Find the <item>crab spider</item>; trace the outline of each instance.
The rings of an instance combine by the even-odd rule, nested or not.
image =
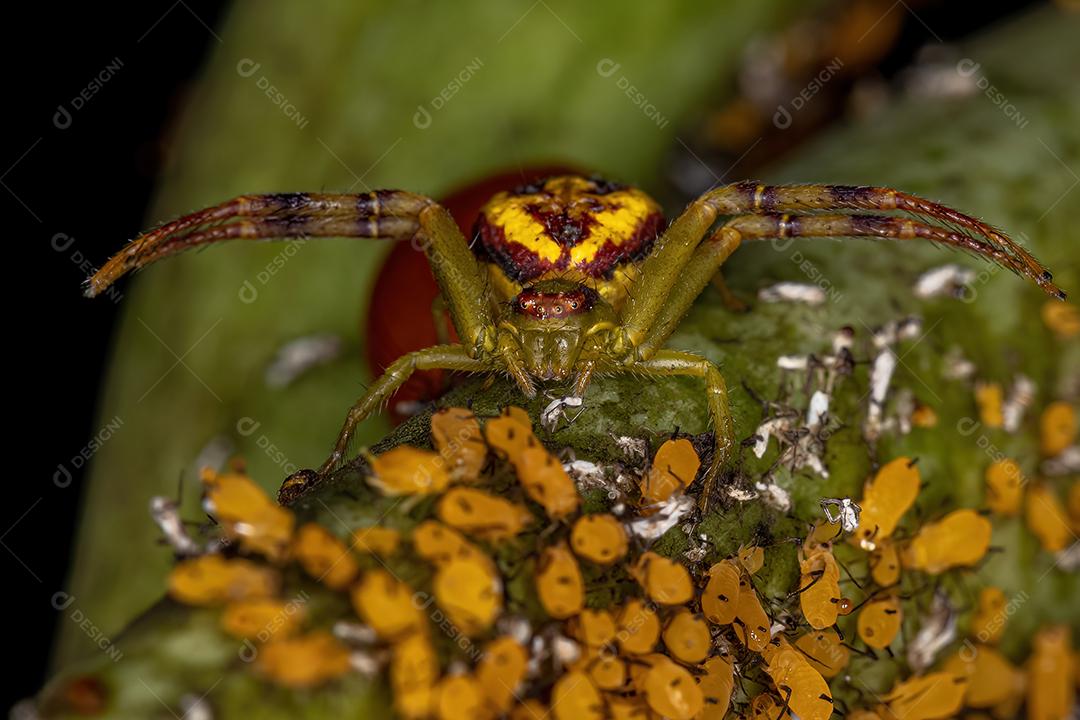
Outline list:
[[[403,191],[379,191],[362,194],[293,193],[243,196],[180,218],[137,237],[88,280],[86,295],[96,296],[129,271],[193,247],[231,239],[327,237],[380,238],[412,242],[426,254],[461,342],[410,352],[391,364],[349,411],[333,450],[317,472],[325,475],[343,462],[356,424],[377,410],[414,371],[426,369],[509,374],[527,398],[535,396],[537,383],[573,380],[575,395],[583,395],[594,373],[633,372],[644,376],[681,375],[703,379],[716,452],[704,475],[703,501],[707,501],[714,480],[732,454],[735,442],[725,382],[718,368],[706,359],[663,346],[686,312],[726,260],[743,242],[782,238],[876,237],[901,240],[926,239],[979,254],[1035,282],[1053,297],[1064,298],[1046,268],[1006,235],[981,221],[925,199],[883,187],[819,185],[772,186],[746,181],[715,188],[695,200],[665,229],[660,206],[639,189],[569,174],[495,195],[483,208],[470,243],[444,208],[427,197]],[[902,211],[914,217],[854,213],[850,211]]]

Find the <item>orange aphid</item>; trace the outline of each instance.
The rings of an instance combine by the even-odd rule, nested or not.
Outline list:
[[[488,443],[498,454],[516,464],[521,454],[527,447],[538,444],[532,431],[530,418],[526,412],[520,408],[511,406],[503,409],[502,414],[487,421],[484,427],[484,433]]]
[[[648,473],[640,482],[641,500],[642,504],[655,504],[665,501],[675,493],[684,491],[694,480],[700,466],[700,459],[689,440],[683,438],[665,441],[658,449]]]
[[[759,571],[764,564],[764,549],[760,547],[752,545],[742,545],[737,552],[737,559],[739,563],[746,571],[749,575],[753,575]]]
[[[690,664],[700,663],[708,656],[712,643],[711,633],[708,625],[703,618],[685,609],[681,609],[669,621],[662,634],[664,642],[670,654],[683,663]]]
[[[416,527],[411,535],[413,547],[417,554],[424,559],[437,565],[441,565],[456,559],[469,558],[487,557],[480,549],[470,542],[458,531],[434,520],[426,520]]]
[[[970,567],[976,565],[985,555],[990,545],[992,527],[990,521],[972,509],[964,508],[950,513],[939,520],[922,526],[916,536],[904,550],[902,560],[905,567],[921,570],[930,574],[937,574],[956,567]]]
[[[750,651],[759,652],[765,649],[771,639],[771,622],[764,610],[755,590],[746,579],[741,579],[738,597],[737,610],[734,625],[736,636]]]
[[[456,487],[451,489],[439,500],[436,511],[438,516],[446,525],[491,541],[504,540],[515,536],[533,521],[533,515],[522,505],[514,503],[480,489],[468,487]]]
[[[637,599],[630,599],[623,606],[618,615],[618,629],[617,639],[623,653],[634,655],[642,655],[652,652],[658,640],[661,630],[661,624],[656,612]]]
[[[768,692],[761,692],[749,701],[749,716],[750,720],[778,720],[785,714],[782,707],[777,700]]]
[[[616,620],[608,610],[585,609],[575,618],[570,623],[570,634],[586,646],[594,648],[606,645],[614,640],[617,632]]]
[[[702,720],[722,720],[730,706],[731,697],[734,687],[734,667],[732,662],[724,656],[715,656],[705,661],[700,668],[704,672],[698,676],[698,682],[703,694],[704,704],[702,714],[698,717]]]
[[[361,619],[367,624],[383,639],[393,641],[411,633],[426,630],[426,618],[415,601],[414,593],[408,585],[394,577],[388,572],[380,568],[366,572],[361,579],[352,589],[350,594],[353,607]]]
[[[684,668],[663,656],[658,656],[653,659],[644,679],[644,694],[649,707],[658,714],[671,720],[689,720],[699,713],[704,705],[704,697],[701,689],[692,675]]]
[[[800,549],[800,564],[801,574],[799,591],[800,605],[804,616],[812,628],[819,629],[830,627],[835,624],[839,611],[840,594],[839,583],[840,572],[839,567],[828,545],[812,546],[808,554],[805,549]]]
[[[1075,702],[1075,658],[1071,651],[1070,632],[1068,626],[1053,626],[1040,629],[1033,641],[1033,652],[1027,664],[1028,678],[1027,694],[1028,720],[1057,720],[1068,717]]]
[[[913,677],[896,685],[885,698],[893,715],[904,720],[937,720],[943,718],[953,717],[962,706],[967,684],[966,678],[946,672],[936,672],[921,676]]]
[[[911,416],[911,422],[915,427],[926,428],[932,428],[936,426],[938,422],[938,415],[932,406],[919,403],[914,409]]]
[[[499,714],[507,713],[514,701],[518,687],[525,678],[529,658],[527,650],[511,636],[501,636],[491,641],[484,647],[483,654],[476,668],[476,676],[491,707]]]
[[[766,663],[765,670],[772,680],[788,708],[802,720],[826,720],[833,714],[833,705],[829,687],[822,674],[809,663],[802,653],[789,645],[785,640],[780,639],[769,644],[762,653]]]
[[[1000,459],[989,465],[985,473],[986,493],[986,502],[992,511],[1003,516],[1009,516],[1016,515],[1020,509],[1022,497],[1023,474],[1017,463],[1010,459]]]
[[[582,516],[574,523],[570,540],[572,548],[577,555],[598,564],[609,565],[623,558],[628,550],[628,539],[625,529],[615,516],[608,513],[599,513]]]
[[[557,619],[564,619],[580,613],[584,606],[584,582],[576,560],[565,544],[560,544],[546,548],[541,555],[537,565],[535,579],[540,602],[550,616]]]
[[[272,561],[279,562],[286,558],[295,522],[293,514],[275,503],[264,491],[247,476],[237,473],[217,473],[207,468],[202,473],[205,495],[204,508],[218,520],[229,537],[237,538],[244,549],[264,555]]]
[[[434,688],[439,676],[439,665],[435,650],[426,634],[420,633],[413,633],[393,645],[392,650],[389,675],[394,698],[394,708],[399,715],[410,720],[429,717],[434,699]]]
[[[1067,302],[1056,300],[1047,300],[1041,308],[1041,316],[1045,325],[1059,338],[1066,339],[1080,334],[1080,308]]]
[[[449,485],[449,477],[446,460],[437,453],[405,445],[400,445],[378,456],[366,456],[372,473],[367,479],[369,483],[388,496],[409,495],[423,495],[441,492]]]
[[[384,558],[389,557],[395,553],[401,541],[401,535],[396,529],[380,526],[372,526],[355,530],[352,536],[355,549],[360,552],[374,554]]]
[[[433,445],[438,452],[448,459],[450,475],[453,479],[466,482],[473,482],[478,478],[487,458],[487,447],[484,441],[480,425],[475,415],[468,409],[456,407],[439,409],[431,417],[431,432]]]
[[[604,716],[604,707],[601,695],[588,674],[582,671],[571,671],[561,676],[556,682],[552,690],[551,709],[556,720],[602,720]]]
[[[1040,418],[1040,448],[1044,456],[1053,457],[1059,454],[1076,441],[1078,424],[1075,410],[1068,402],[1058,401],[1047,405]]]
[[[1000,588],[989,586],[981,589],[979,594],[977,607],[971,618],[970,634],[982,643],[994,644],[999,641],[1003,633],[1007,616],[1006,609],[1007,602],[1004,593]]]
[[[349,650],[326,631],[314,631],[301,637],[276,639],[263,646],[255,658],[255,666],[258,672],[276,684],[292,688],[311,688],[342,676],[350,670]]]
[[[860,638],[869,647],[880,649],[884,649],[890,645],[899,632],[902,622],[902,609],[899,599],[894,595],[890,593],[866,603],[859,612],[857,620],[857,631]]]
[[[907,457],[899,457],[880,468],[874,478],[865,484],[863,498],[860,503],[862,509],[858,527],[851,538],[867,550],[872,550],[877,543],[891,536],[901,518],[914,502],[918,494],[921,481],[918,467]]]
[[[999,652],[991,647],[980,645],[965,645],[962,649],[948,658],[942,666],[942,670],[967,678],[968,684],[964,701],[967,706],[975,708],[991,708],[1002,704],[1023,693],[1026,681],[1022,672],[1016,668]]]
[[[682,564],[647,550],[640,556],[634,566],[628,568],[628,572],[643,588],[650,599],[659,604],[666,605],[679,605],[687,603],[692,599],[694,592],[693,584],[688,571]]]
[[[709,571],[709,580],[701,596],[701,608],[707,619],[714,624],[726,625],[732,623],[736,617],[740,587],[741,575],[734,561],[730,560],[724,560],[712,566]]]
[[[472,637],[486,630],[492,625],[502,608],[502,584],[491,563],[476,558],[454,559],[439,567],[433,581],[434,594],[439,605],[446,613],[449,619],[463,635]]]
[[[805,654],[809,663],[820,672],[824,678],[829,679],[836,676],[846,667],[850,660],[850,652],[834,628],[826,628],[805,633],[796,640],[795,647]]]
[[[305,616],[304,605],[299,602],[289,602],[268,598],[253,598],[229,603],[225,608],[221,617],[221,625],[224,631],[233,637],[264,642],[271,639],[291,636],[297,631]]]
[[[269,597],[275,595],[280,585],[280,577],[275,570],[240,558],[226,559],[216,553],[181,561],[170,572],[168,580],[168,592],[171,597],[182,603],[199,606],[217,605],[228,602]]]
[[[989,382],[976,382],[975,391],[975,398],[982,424],[990,428],[1000,428],[1004,425],[1003,404],[1003,391],[1000,383]]]
[[[543,506],[547,515],[554,520],[561,519],[576,511],[580,503],[580,498],[574,483],[558,460],[541,445],[537,444],[523,449],[514,464],[520,484],[532,500]]]
[[[316,523],[307,523],[298,529],[293,544],[293,552],[296,559],[309,575],[334,590],[343,590],[354,580],[359,571],[359,565],[344,543],[324,528]]]
[[[891,539],[876,543],[875,549],[870,553],[868,561],[870,571],[874,582],[883,587],[888,587],[894,585],[899,581],[901,572],[901,563],[898,548]]]
[[[486,710],[486,696],[479,682],[472,675],[448,675],[438,682],[434,689],[433,698],[433,708],[435,716],[439,720],[481,720],[490,715]]]
[[[1064,506],[1052,488],[1046,483],[1037,483],[1030,486],[1026,494],[1025,519],[1029,530],[1037,537],[1045,550],[1056,553],[1066,548],[1073,540],[1073,535]]]
[[[594,648],[587,648],[582,659],[582,665],[596,686],[600,690],[614,691],[618,690],[626,684],[627,674],[626,662],[611,653]]]

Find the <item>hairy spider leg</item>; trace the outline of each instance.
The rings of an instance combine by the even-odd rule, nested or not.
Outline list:
[[[876,215],[809,215],[763,214],[739,216],[728,221],[727,226],[736,229],[748,240],[795,238],[866,237],[902,240],[923,239],[948,245],[984,256],[1023,276],[1023,268],[1017,259],[987,241],[942,227],[904,218]]]
[[[469,372],[483,372],[491,370],[490,363],[471,356],[467,348],[461,345],[440,345],[409,353],[401,357],[389,366],[349,411],[331,454],[317,471],[321,476],[334,469],[346,456],[349,444],[357,425],[383,405],[392,395],[415,371],[435,369]]]
[[[243,196],[169,222],[136,238],[110,259],[88,281],[86,295],[97,295],[126,273],[191,248],[232,239],[278,239],[316,237],[384,238],[397,241],[409,240],[425,251],[462,343],[476,356],[492,353],[495,347],[494,323],[490,308],[484,300],[486,280],[467,243],[448,212],[428,197],[400,191],[377,191],[363,194],[329,194],[295,193]]]
[[[906,211],[922,218],[951,224],[982,238],[1002,255],[1012,259],[1004,265],[1018,274],[1028,277],[1051,296],[1064,300],[1064,293],[1052,283],[1052,274],[1017,242],[987,223],[930,200],[884,187],[809,184],[772,186],[746,181],[718,188],[705,194],[702,198],[713,204],[721,215],[776,213],[790,212],[797,213],[807,210],[859,210]],[[968,248],[980,254],[987,255],[982,249]]]

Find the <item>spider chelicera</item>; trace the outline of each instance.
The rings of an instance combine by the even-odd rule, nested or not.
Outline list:
[[[415,370],[438,369],[476,373],[506,372],[530,399],[540,383],[573,380],[575,396],[582,397],[593,374],[627,372],[651,376],[690,375],[704,380],[716,449],[704,476],[704,500],[735,444],[725,382],[717,366],[702,357],[663,346],[680,321],[726,259],[745,241],[781,238],[868,237],[929,240],[977,253],[1033,281],[1051,295],[1064,300],[1046,268],[1006,235],[983,222],[926,199],[883,187],[819,185],[771,186],[748,181],[716,188],[700,196],[666,228],[660,206],[640,189],[569,174],[497,194],[483,207],[470,243],[444,208],[430,198],[404,191],[377,191],[364,194],[293,193],[243,196],[175,220],[137,237],[88,280],[87,296],[98,295],[125,273],[189,248],[225,240],[318,237],[381,238],[410,241],[425,251],[461,343],[440,345],[406,354],[390,365],[351,408],[333,450],[317,472],[324,475],[343,462],[356,425],[379,408]],[[905,212],[914,217],[849,213],[860,210]]]

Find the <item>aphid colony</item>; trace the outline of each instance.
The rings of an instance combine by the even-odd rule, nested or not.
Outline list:
[[[1025,703],[1031,720],[1063,719],[1073,705],[1077,670],[1067,627],[1040,630],[1026,671],[1012,665],[995,647],[1002,636],[1008,600],[1000,588],[982,587],[963,646],[937,663],[939,669],[898,680],[885,695],[858,692],[860,709],[835,702],[828,682],[835,678],[849,688],[852,656],[871,662],[891,650],[904,625],[904,575],[924,583],[951,571],[978,566],[990,548],[991,521],[979,511],[962,508],[910,528],[901,521],[915,503],[922,482],[916,462],[900,457],[884,465],[864,486],[859,525],[841,544],[842,528],[826,524],[811,529],[797,550],[798,583],[785,598],[762,597],[753,578],[768,560],[765,547],[744,546],[730,557],[700,568],[642,547],[627,525],[688,489],[701,463],[689,439],[664,441],[639,481],[636,506],[583,513],[583,498],[557,458],[535,439],[527,413],[512,407],[483,424],[468,410],[450,407],[432,415],[433,452],[403,445],[368,459],[371,485],[382,494],[431,509],[398,528],[377,525],[357,530],[344,540],[316,523],[295,526],[294,514],[274,503],[241,473],[204,472],[205,508],[218,522],[230,549],[182,560],[169,575],[169,595],[185,604],[220,607],[223,632],[260,646],[253,667],[265,680],[294,689],[315,687],[351,672],[385,672],[397,714],[404,718],[638,718],[723,718],[731,711],[747,718],[822,720],[842,711],[857,720],[928,720],[955,716],[963,706],[1010,718]],[[330,591],[346,594],[356,617],[310,618],[305,604],[281,593],[294,565]],[[1003,460],[987,468],[987,503],[995,514],[1017,514],[1024,491],[1029,505],[1054,501],[1032,495],[1039,487],[1019,488],[1018,473]],[[537,553],[508,577],[498,549],[527,532],[536,535]],[[859,603],[843,596],[840,550],[866,570]],[[1056,447],[1076,440],[1066,417],[1043,418],[1043,441]],[[1048,550],[1060,550],[1058,520],[1040,510],[1031,526]],[[592,599],[592,590],[619,584],[620,600],[606,606]],[[511,468],[518,488],[492,485],[495,465]],[[1067,511],[1060,510],[1066,529],[1080,518],[1075,483]],[[844,638],[836,622],[854,614],[855,637]]]

